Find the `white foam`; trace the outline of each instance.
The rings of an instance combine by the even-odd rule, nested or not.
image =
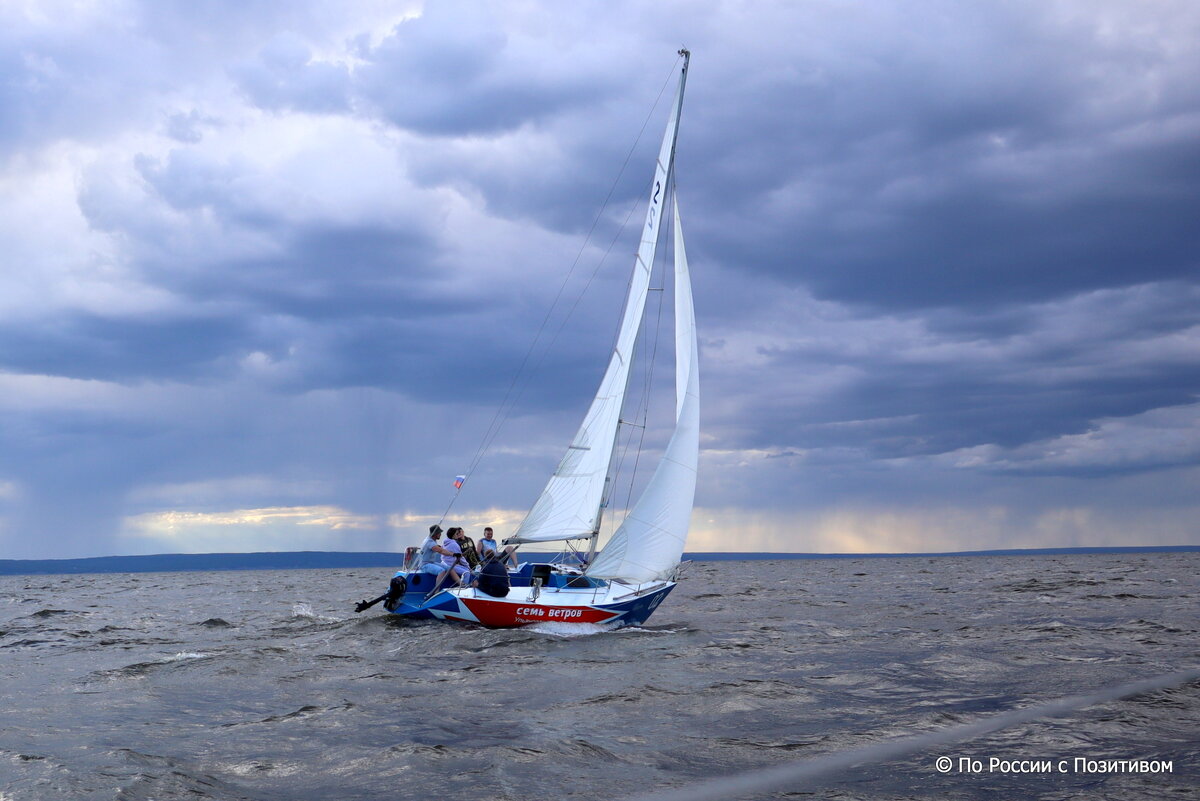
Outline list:
[[[580,623],[545,622],[528,625],[525,630],[554,637],[567,638],[596,635],[612,631],[614,627],[610,625],[597,623]]]
[[[678,630],[662,629],[649,629],[636,626],[623,626],[619,623],[583,623],[545,622],[528,625],[525,630],[549,636],[567,638],[596,635],[609,632],[618,631],[623,634],[627,633],[652,635],[667,634],[677,634]]]
[[[294,617],[301,617],[326,622],[342,622],[343,618],[324,616],[316,613],[308,603],[294,603],[292,611]]]
[[[186,652],[180,652],[170,656],[164,657],[158,661],[165,663],[169,663],[191,659],[197,659],[206,658],[211,655],[206,653]]]

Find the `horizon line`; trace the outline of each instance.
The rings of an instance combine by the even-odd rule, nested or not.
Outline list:
[[[151,554],[29,559],[0,559],[0,575],[144,572],[193,572],[213,570],[368,568],[393,566],[403,562],[405,553],[386,551],[307,551],[271,551]],[[817,552],[737,551],[684,552],[683,559],[693,561],[765,561],[775,559],[816,559],[940,558],[954,557],[1096,554],[1173,553],[1200,552],[1200,545],[1148,545],[1144,546],[1079,546],[932,552],[821,553]],[[556,552],[528,551],[527,556],[552,556]]]

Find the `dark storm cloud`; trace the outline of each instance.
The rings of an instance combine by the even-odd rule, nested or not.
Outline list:
[[[853,74],[815,91],[803,86],[775,85],[784,108],[775,121],[766,120],[770,92],[761,92],[744,101],[747,142],[729,140],[726,126],[691,148],[701,163],[717,165],[717,179],[703,187],[701,212],[714,224],[699,233],[698,248],[784,281],[806,285],[820,297],[886,309],[973,306],[1061,297],[1075,292],[1198,275],[1200,201],[1200,146],[1189,128],[1169,129],[1178,100],[1124,99],[1143,72],[1158,68],[1130,63],[1131,76],[1112,76],[1118,87],[1066,86],[1097,53],[1077,48],[1055,55],[1042,78],[1032,66],[998,98],[985,86],[962,86],[944,95],[924,65],[900,65],[893,71],[870,76],[869,86],[854,86],[865,77]],[[970,62],[943,65],[938,84],[976,75]],[[1090,103],[1104,104],[1110,91],[1127,105],[1106,114],[1087,109]],[[1002,62],[985,76],[993,80],[1013,68]],[[963,95],[975,95],[974,103],[955,106]],[[1200,96],[1192,96],[1190,107],[1200,107]]]
[[[670,94],[652,110],[656,94],[674,80],[674,68],[660,56],[671,51],[671,44],[649,51],[627,30],[606,19],[605,27],[613,26],[611,40],[600,39],[595,25],[573,15],[560,15],[524,29],[519,27],[522,14],[500,13],[493,4],[441,3],[427,7],[421,17],[401,23],[376,46],[362,45],[352,80],[353,105],[360,113],[421,137],[409,143],[409,176],[423,186],[449,186],[481,195],[489,212],[513,220],[531,221],[548,229],[578,233],[591,227],[606,195],[612,194],[607,216],[621,219],[645,191],[644,170],[612,183],[631,155],[640,127],[649,122],[634,158],[637,164],[653,159]],[[601,220],[598,238],[609,242],[618,230],[608,218]],[[622,11],[635,17],[654,10],[634,4]],[[591,10],[609,13],[616,8],[607,3]]]
[[[991,305],[1061,297],[1080,291],[1197,276],[1200,230],[1193,222],[1200,217],[1200,174],[1193,166],[1200,162],[1200,145],[1179,143],[1172,154],[1108,152],[1077,168],[1088,175],[1087,183],[1058,197],[1038,197],[1038,186],[1047,176],[1032,177],[1016,186],[970,180],[936,191],[936,196],[886,205],[865,194],[858,209],[813,215],[765,250],[755,242],[735,241],[713,243],[731,258],[733,249],[750,257],[748,261],[773,275],[810,286],[819,297],[889,309]],[[1161,169],[1172,162],[1176,168],[1164,176],[1147,167]]]
[[[1171,126],[1200,104],[1187,64],[1200,69],[1200,57],[1147,37],[1108,37],[1098,22],[1082,15],[1031,15],[1021,6],[914,14],[901,35],[887,29],[889,17],[862,20],[852,11],[770,10],[746,21],[747,29],[788,46],[762,49],[760,70],[746,70],[718,43],[695,62],[699,75],[688,102],[679,158],[690,212],[707,224],[691,230],[699,252],[811,289],[820,297],[888,310],[1015,303],[1197,274],[1200,149],[1188,126]],[[383,119],[402,128],[454,138],[508,130],[531,121],[553,136],[552,147],[427,146],[411,173],[425,184],[464,182],[481,192],[491,212],[573,232],[587,229],[631,141],[610,132],[636,130],[637,117],[600,102],[616,79],[552,60],[551,78],[527,74],[498,19],[440,5],[419,19],[401,23],[356,73],[356,90]],[[606,241],[643,182],[631,178],[619,184],[598,237]],[[853,55],[834,50],[814,33],[820,25],[862,27]],[[625,65],[616,65],[632,82],[654,83]],[[686,186],[695,166],[705,177],[699,185]],[[641,148],[648,151],[660,123],[656,121]]]
[[[429,4],[421,16],[401,23],[379,46],[361,53],[366,63],[355,71],[355,88],[362,98],[390,123],[425,134],[461,136],[499,133],[550,116],[567,107],[593,102],[598,88],[588,80],[527,61],[527,53],[513,53],[502,25],[502,14],[489,3]]]
[[[937,454],[983,444],[1011,447],[1064,434],[1078,434],[1089,430],[1097,417],[1136,415],[1154,408],[1191,402],[1200,390],[1200,366],[1181,372],[1164,372],[1152,364],[1132,375],[1062,381],[1051,388],[982,373],[972,374],[960,368],[954,372],[932,367],[897,366],[891,369],[872,363],[869,374],[849,388],[831,393],[820,408],[805,407],[802,415],[779,408],[773,417],[774,430],[761,432],[766,442],[796,441],[798,445],[812,447],[861,444],[872,457],[887,458]],[[859,430],[839,423],[869,421]]]
[[[533,298],[518,300],[511,287],[495,287],[483,272],[476,286],[451,280],[462,268],[447,257],[439,240],[417,220],[400,220],[387,224],[338,224],[316,221],[300,226],[280,216],[278,211],[253,204],[239,189],[251,180],[243,165],[215,162],[176,150],[164,162],[138,159],[138,171],[155,195],[180,212],[202,211],[229,231],[247,229],[266,234],[274,244],[272,256],[211,261],[206,254],[141,248],[149,254],[137,262],[138,270],[157,285],[201,304],[214,304],[246,322],[244,340],[212,338],[212,349],[229,348],[226,365],[253,351],[263,352],[287,369],[278,386],[296,391],[353,386],[380,386],[422,399],[454,394],[454,401],[493,405],[513,381],[513,370],[534,338],[545,311]],[[586,385],[563,380],[582,372],[589,384],[597,379],[573,353],[569,336],[543,364],[544,374],[558,379],[521,397],[524,406],[533,408],[579,396]],[[129,376],[139,376],[140,358],[128,359]],[[571,332],[587,322],[590,309],[584,309]],[[561,325],[561,311],[545,334],[552,335]],[[179,375],[187,375],[192,361],[179,361]],[[604,354],[586,342],[581,346],[590,354]]]
[[[1196,463],[1197,199],[1200,188],[1198,19],[1192,5],[930,3],[915,7],[791,4],[595,3],[551,7],[435,2],[422,9],[266,3],[132,4],[61,26],[26,21],[0,26],[0,165],[0,201],[26,213],[0,225],[18,253],[0,273],[0,290],[35,299],[0,323],[0,382],[15,387],[0,438],[0,531],[116,531],[123,516],[181,505],[163,484],[195,484],[208,509],[299,501],[424,514],[471,454],[540,329],[533,372],[476,497],[509,508],[534,497],[599,379],[631,257],[647,172],[665,117],[665,100],[651,111],[680,43],[695,51],[679,147],[679,184],[703,341],[705,464],[718,464],[699,501],[761,510],[827,507],[845,499],[1043,507],[1075,503],[1183,503],[1187,475],[1167,468]],[[560,318],[610,242],[612,249],[585,302],[559,335]],[[584,254],[551,321],[541,322],[579,248]],[[616,188],[612,184],[645,120],[650,120]],[[1151,497],[1137,475],[1150,470],[1162,479]],[[580,242],[613,189],[589,246]],[[664,434],[654,417],[645,441],[658,447]]]
[[[205,79],[213,64],[262,40],[264,32],[286,25],[310,25],[322,14],[303,3],[190,3],[132,2],[116,8],[103,6],[63,8],[51,2],[30,7],[31,14],[16,6],[0,9],[0,156],[8,156],[12,148],[41,147],[59,138],[93,143],[127,128],[151,124],[158,111],[160,95]]]
[[[252,322],[240,317],[173,317],[162,319],[105,318],[92,314],[78,314],[58,320],[57,325],[30,326],[0,323],[0,370],[83,379],[97,379],[122,383],[148,379],[184,378],[204,379],[234,372],[236,358],[253,349],[270,347],[257,336]]]
[[[1105,41],[1084,25],[1018,22],[1015,15],[996,10],[999,24],[967,34],[972,46],[922,52],[887,49],[821,63],[801,45],[765,59],[777,72],[724,74],[717,82],[695,82],[681,144],[681,165],[702,168],[705,182],[685,189],[693,212],[708,224],[693,231],[700,252],[812,288],[823,298],[897,309],[1024,301],[1196,273],[1197,140],[1187,126],[1172,128],[1172,122],[1198,105],[1170,43],[1133,49]],[[532,216],[557,225],[568,193],[555,183],[567,175],[589,188],[589,163],[579,159],[571,170],[532,171],[537,184],[523,194],[485,161],[464,173],[500,213]],[[1008,53],[1014,29],[1030,38]]]
[[[203,212],[223,231],[234,235],[248,231],[271,242],[270,256],[233,256],[214,262],[206,252],[171,250],[157,253],[148,246],[138,267],[159,285],[200,301],[219,301],[238,305],[248,314],[283,314],[305,319],[387,314],[418,317],[435,315],[459,298],[439,289],[441,259],[434,237],[417,222],[402,219],[387,223],[322,220],[318,218],[302,225],[287,217],[287,209],[263,204],[253,188],[264,179],[244,164],[214,161],[185,150],[175,150],[163,161],[138,157],[137,169],[154,195],[175,210],[186,213]],[[112,214],[111,206],[93,215]],[[100,204],[88,201],[85,209]]]
[[[496,409],[511,389],[522,413],[573,406],[582,413],[603,372],[602,350],[593,349],[593,361],[583,361],[570,354],[556,354],[540,363],[535,385],[527,375],[515,376],[515,369],[523,360],[522,342],[511,337],[524,331],[513,327],[506,316],[478,312],[446,314],[433,319],[368,318],[355,325],[324,328],[313,333],[310,345],[316,352],[300,384],[303,388],[360,386],[383,387],[422,401],[477,405],[484,409]],[[496,336],[504,325],[510,334],[502,339]]]
[[[183,143],[194,144],[202,140],[205,128],[219,124],[219,120],[206,117],[193,109],[187,113],[179,112],[169,114],[165,122],[165,132],[170,138]]]
[[[401,214],[370,222],[329,219],[325,200],[308,201],[305,187],[275,188],[280,176],[266,173],[248,157],[215,157],[202,146],[204,136],[172,136],[184,144],[157,156],[139,155],[132,160],[137,180],[126,190],[115,190],[111,171],[94,172],[80,186],[79,205],[94,228],[118,235],[130,267],[145,281],[194,306],[219,310],[230,323],[241,322],[241,334],[208,337],[204,358],[168,355],[156,346],[157,337],[119,336],[115,322],[105,328],[65,322],[72,334],[86,329],[88,337],[49,335],[15,349],[73,376],[98,375],[92,352],[98,349],[115,355],[103,368],[105,377],[127,381],[163,377],[191,380],[214,368],[236,374],[247,358],[263,366],[276,389],[294,392],[375,385],[423,400],[445,398],[492,407],[505,395],[545,313],[544,296],[553,286],[534,293],[517,285],[497,285],[484,270],[471,266],[476,281],[460,281],[464,266],[448,253],[436,214]],[[520,409],[534,410],[565,401],[582,402],[602,370],[603,347],[592,348],[594,336],[576,345],[571,334],[593,323],[593,309],[583,308],[553,354],[532,354],[550,380],[519,395]],[[300,218],[276,196],[296,195],[316,207]],[[222,249],[247,237],[257,243],[251,256]],[[352,169],[339,157],[327,167],[335,174]],[[545,332],[547,339],[557,332],[562,319],[556,317]],[[193,114],[185,122],[203,125],[208,121]],[[614,323],[605,315],[601,340]],[[113,374],[121,362],[126,375]],[[147,323],[130,321],[133,330]]]
[[[199,300],[218,300],[242,305],[247,314],[281,314],[315,322],[336,318],[342,319],[381,315],[429,319],[455,304],[478,303],[482,300],[440,289],[428,255],[431,242],[420,233],[366,225],[317,227],[280,232],[280,253],[267,258],[232,259],[219,265],[208,265],[186,272],[159,263],[148,268],[163,276],[161,282]]]
[[[143,92],[158,87],[153,76],[161,71],[161,58],[152,44],[107,21],[97,21],[92,37],[80,37],[64,27],[32,27],[10,20],[8,25],[0,25],[0,126],[0,155],[9,156],[13,148],[39,146],[64,136],[92,141],[125,125],[130,115],[138,115],[150,108]]]
[[[311,51],[302,40],[293,35],[281,34],[264,47],[256,59],[234,68],[233,72],[241,88],[255,104],[262,108],[275,110],[286,109],[322,113],[333,113],[348,110],[349,74],[347,68],[341,65],[313,61]]]
[[[1200,397],[1200,359],[1188,342],[1195,325],[1200,288],[1178,282],[1093,293],[1066,303],[1047,303],[977,321],[964,312],[944,312],[931,318],[896,319],[894,341],[829,343],[818,319],[810,321],[817,337],[803,346],[763,348],[764,372],[811,377],[808,381],[829,383],[815,394],[807,381],[779,387],[755,404],[734,436],[751,447],[810,449],[857,448],[872,458],[887,459],[940,454],[981,445],[1015,448],[1042,440],[1094,431],[1098,419],[1133,417],[1159,408],[1190,404]],[[1065,473],[1086,473],[1093,465],[1057,465]],[[1150,463],[1105,466],[1106,470],[1145,469]]]

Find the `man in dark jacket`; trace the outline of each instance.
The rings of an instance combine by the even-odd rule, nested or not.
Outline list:
[[[495,558],[486,558],[475,582],[475,586],[482,592],[493,597],[506,597],[511,589],[507,571],[502,563]]]

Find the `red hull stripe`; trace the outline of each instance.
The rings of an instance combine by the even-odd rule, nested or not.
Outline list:
[[[544,622],[603,623],[619,617],[619,613],[587,606],[544,606],[533,603],[521,603],[487,600],[476,598],[460,598],[459,600],[483,625],[496,627],[515,626]]]

